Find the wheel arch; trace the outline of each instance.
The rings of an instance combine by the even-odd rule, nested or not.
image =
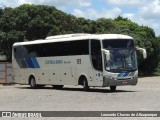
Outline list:
[[[83,81],[85,77],[88,83],[88,78],[86,74],[81,74],[79,77],[78,81],[78,85],[83,85]]]
[[[31,74],[28,79],[28,84],[32,83],[31,82],[31,78],[34,78],[36,81],[35,75]]]

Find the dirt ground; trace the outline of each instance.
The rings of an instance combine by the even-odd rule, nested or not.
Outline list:
[[[143,78],[139,78],[139,83],[135,86],[121,86],[117,87],[117,92],[110,92],[109,88],[92,88],[87,92],[83,91],[81,86],[66,86],[61,90],[56,90],[49,86],[39,89],[30,89],[30,87],[26,85],[18,85],[6,86],[0,85],[0,111],[160,111],[160,77],[147,77]],[[132,119],[133,120],[146,119],[142,117],[140,118],[128,118],[122,117],[116,118],[110,117],[106,120],[128,120]],[[62,117],[54,118],[42,118],[39,120],[52,119],[61,120],[65,119],[69,120],[73,120],[76,118],[70,117],[66,118]],[[96,120],[107,119],[103,117],[95,118],[80,117],[75,119],[83,120],[87,120],[89,119]],[[160,118],[148,118],[147,119],[156,120],[160,119]],[[27,117],[22,119],[28,119]],[[17,119],[18,118],[12,118]],[[37,118],[31,118],[36,119]]]

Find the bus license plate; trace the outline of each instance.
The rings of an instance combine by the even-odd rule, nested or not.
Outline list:
[[[125,84],[129,83],[127,82],[129,81],[123,81],[120,83]]]

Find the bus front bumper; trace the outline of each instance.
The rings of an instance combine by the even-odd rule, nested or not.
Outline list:
[[[117,79],[110,77],[104,76],[103,79],[103,87],[114,86],[128,85],[136,85],[138,81],[138,77],[126,78]]]

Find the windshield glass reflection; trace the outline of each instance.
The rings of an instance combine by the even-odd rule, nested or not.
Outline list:
[[[133,49],[117,49],[113,50],[110,50],[110,60],[105,62],[107,63],[105,64],[106,66],[105,65],[106,70],[110,71],[115,70],[137,70],[137,66],[136,55],[136,51]]]

